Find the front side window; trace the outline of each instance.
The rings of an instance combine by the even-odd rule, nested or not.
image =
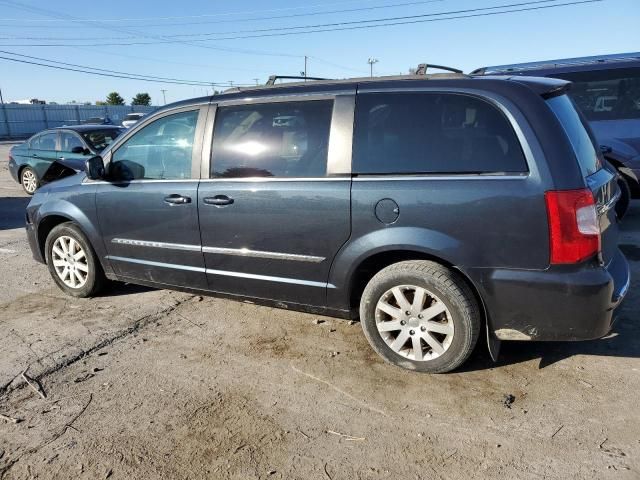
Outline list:
[[[72,152],[73,149],[77,147],[84,149],[85,147],[81,139],[75,134],[68,132],[61,132],[61,152]]]
[[[569,94],[589,121],[631,119],[640,119],[640,67],[630,69],[615,69],[586,72],[578,72],[552,75],[573,82]]]
[[[356,109],[353,160],[354,174],[464,174],[487,173],[522,173],[528,170],[520,144],[507,118],[494,106],[479,98],[460,94],[420,93],[367,93],[358,95]]]
[[[251,177],[317,177],[326,175],[327,157],[333,100],[317,100],[300,102],[272,103],[223,107],[217,109],[213,141],[211,176],[224,178]]]
[[[35,149],[52,151],[56,151],[56,144],[57,132],[50,132],[48,133],[44,133],[40,135],[34,139],[30,141],[30,148]]]
[[[109,172],[117,179],[127,180],[148,179],[191,179],[192,152],[199,110],[194,110],[161,117],[139,130],[114,152]]]

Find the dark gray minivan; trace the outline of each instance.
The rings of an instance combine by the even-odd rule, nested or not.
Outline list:
[[[614,208],[619,192],[613,173],[605,168],[589,131],[566,93],[569,82],[542,78],[441,75],[303,82],[229,91],[220,95],[175,103],[149,115],[88,163],[86,171],[39,188],[27,209],[27,233],[36,260],[47,263],[54,281],[68,294],[85,297],[94,295],[108,279],[229,297],[348,318],[359,317],[368,342],[386,360],[401,367],[426,372],[447,372],[466,361],[481,334],[487,333],[493,356],[501,340],[581,340],[601,337],[610,331],[615,310],[629,287],[629,267],[618,247],[618,222]]]

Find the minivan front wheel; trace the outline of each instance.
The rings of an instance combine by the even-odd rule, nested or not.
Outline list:
[[[374,350],[388,362],[407,369],[431,373],[444,373],[457,368],[469,357],[477,341],[481,326],[480,312],[474,295],[459,274],[435,262],[416,260],[396,263],[382,270],[373,277],[364,290],[360,305],[360,318],[365,335]]]
[[[46,260],[51,276],[58,286],[66,293],[73,296],[83,298],[92,296],[101,289],[105,281],[104,274],[97,258],[86,237],[77,226],[69,222],[61,224],[52,229],[46,240],[45,248]]]

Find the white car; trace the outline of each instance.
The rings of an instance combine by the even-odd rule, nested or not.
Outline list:
[[[143,113],[130,113],[125,116],[122,122],[122,124],[125,128],[129,128],[139,121],[145,114]]]

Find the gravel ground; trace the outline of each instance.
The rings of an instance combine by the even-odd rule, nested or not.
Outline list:
[[[383,363],[369,348],[358,324],[333,319],[218,299],[122,285],[95,299],[81,300],[64,296],[49,278],[45,267],[32,261],[21,225],[27,199],[9,176],[6,166],[8,146],[0,145],[0,413],[21,422],[0,421],[0,479],[53,478],[119,479],[254,478],[338,479],[559,478],[640,479],[640,416],[637,411],[640,371],[639,277],[640,270],[640,202],[636,202],[620,241],[632,264],[634,281],[613,333],[603,340],[579,343],[504,343],[500,362],[494,365],[480,349],[462,371],[453,374],[428,376],[405,371]],[[19,375],[28,367],[28,376],[38,379],[47,397],[42,399]]]

